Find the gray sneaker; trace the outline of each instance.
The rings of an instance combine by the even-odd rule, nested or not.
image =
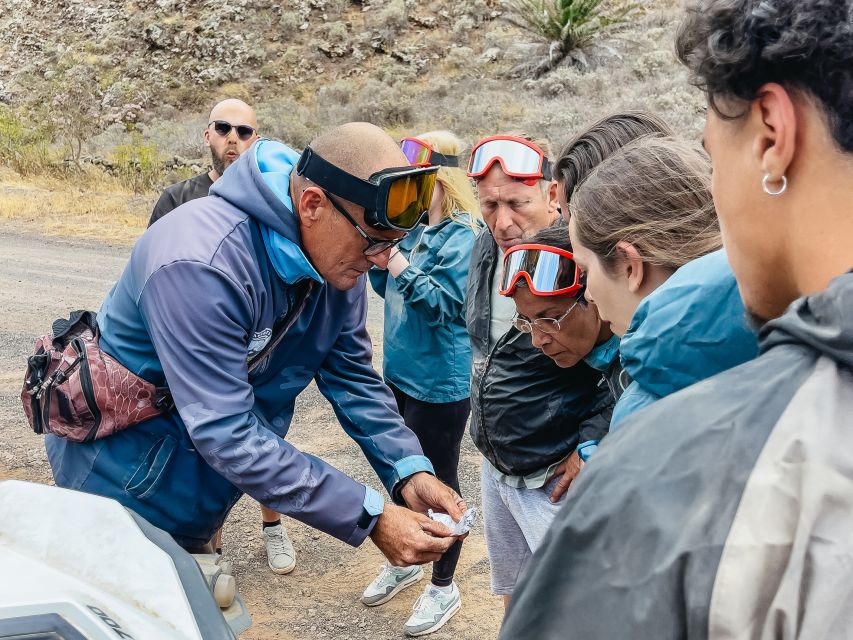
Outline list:
[[[275,574],[286,574],[291,572],[295,568],[296,562],[296,552],[288,536],[287,532],[281,524],[263,529],[263,538],[268,559],[268,566]]]
[[[368,606],[377,606],[385,603],[392,599],[397,593],[421,580],[424,572],[420,566],[400,567],[395,567],[385,563],[377,577],[366,588],[362,596],[362,602]]]
[[[413,608],[414,612],[405,624],[404,629],[407,636],[420,636],[432,633],[441,628],[461,608],[461,597],[457,586],[453,582],[451,593],[445,594],[429,584],[425,591],[416,602]]]

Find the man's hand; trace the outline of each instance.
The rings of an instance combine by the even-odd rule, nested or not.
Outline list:
[[[556,468],[554,474],[550,477],[546,483],[551,481],[554,477],[561,476],[551,493],[550,499],[552,503],[556,503],[565,493],[582,468],[584,464],[576,450],[562,463]]]
[[[423,515],[392,504],[386,504],[370,535],[374,543],[382,552],[391,564],[397,566],[406,566],[436,561],[459,539],[452,535],[447,527]]]
[[[390,253],[395,249],[392,248],[372,256],[367,257],[368,261],[378,268],[382,270],[386,270],[388,264]]]
[[[411,510],[425,514],[430,508],[438,512],[448,513],[457,522],[461,519],[467,507],[466,503],[454,490],[443,483],[427,472],[419,472],[411,476],[401,491],[401,495]]]

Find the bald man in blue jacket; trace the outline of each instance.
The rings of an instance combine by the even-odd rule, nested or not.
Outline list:
[[[388,255],[365,256],[364,209],[337,196],[354,221],[347,221],[332,204],[327,191],[293,171],[299,155],[281,143],[260,139],[224,172],[207,197],[188,202],[147,230],[134,247],[129,263],[98,313],[102,348],[133,372],[158,386],[167,384],[174,400],[175,410],[92,443],[76,443],[49,435],[45,444],[57,484],[113,498],[163,529],[188,549],[207,544],[243,492],[267,506],[356,546],[369,535],[393,564],[433,562],[456,541],[448,529],[424,516],[429,507],[460,519],[466,503],[451,489],[438,481],[416,438],[396,412],[394,398],[372,366],[372,348],[365,326],[367,305],[364,273]],[[388,504],[376,490],[351,478],[315,456],[301,452],[286,440],[296,397],[313,380],[331,404],[343,428],[359,445],[393,500]],[[378,128],[364,123],[350,123],[317,138],[310,146],[327,161],[362,179],[385,168],[408,164],[396,143]],[[277,320],[292,323],[284,336],[250,372],[247,362],[269,345]],[[397,239],[401,231],[369,230],[373,241]]]

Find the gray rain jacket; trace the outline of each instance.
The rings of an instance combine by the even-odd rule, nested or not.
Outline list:
[[[783,316],[766,324],[760,333],[760,357],[670,396],[628,418],[620,430],[610,435],[570,489],[565,504],[516,592],[500,637],[504,640],[595,639],[836,639],[853,637],[853,273],[836,278],[826,291],[796,300]]]

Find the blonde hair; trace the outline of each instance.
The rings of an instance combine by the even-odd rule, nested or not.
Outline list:
[[[644,262],[673,270],[722,246],[719,225],[710,191],[711,167],[708,157],[699,145],[677,140],[671,137],[646,136],[627,145],[602,161],[574,191],[569,203],[577,241],[595,253],[607,269],[614,270],[620,258],[617,254],[617,244],[622,241],[633,244]]]
[[[441,219],[449,218],[476,228],[477,224],[476,220],[480,218],[479,204],[470,180],[466,174],[465,169],[461,168],[462,162],[460,157],[460,167],[440,167],[436,178],[443,188],[442,214]],[[425,133],[414,136],[432,146],[434,150],[444,155],[459,156],[464,148],[464,144],[460,138],[448,131],[439,130]],[[460,218],[460,214],[467,212],[470,216],[469,222]]]

